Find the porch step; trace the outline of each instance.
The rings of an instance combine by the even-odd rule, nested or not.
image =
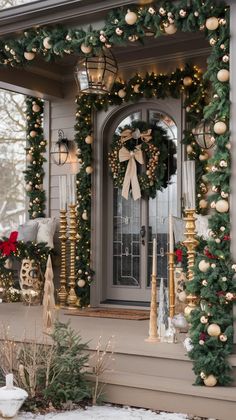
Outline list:
[[[105,376],[102,380],[106,385],[104,390],[106,401],[113,403],[142,407],[150,409],[184,413],[221,420],[233,420],[236,409],[236,391],[234,387],[218,387],[210,388],[198,386],[193,386],[190,381],[166,377],[120,371],[115,371]]]

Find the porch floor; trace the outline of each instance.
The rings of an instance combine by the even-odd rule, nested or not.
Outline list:
[[[91,353],[95,350],[100,336],[104,345],[114,335],[114,370],[101,379],[106,383],[105,394],[108,402],[167,411],[180,412],[223,420],[232,420],[232,413],[236,411],[236,396],[235,387],[201,387],[191,386],[194,382],[194,376],[192,370],[192,365],[181,342],[176,344],[156,343],[147,343],[144,339],[148,337],[149,320],[140,321],[117,319],[95,318],[65,315],[66,310],[59,309],[56,315],[59,320],[63,322],[70,321],[72,327],[81,334],[83,342],[87,342]],[[25,337],[31,339],[43,340],[42,327],[42,306],[27,307],[20,303],[5,304],[0,304],[0,324],[10,328],[10,335],[16,340],[21,340]],[[230,360],[233,367],[234,378],[236,379],[236,355],[231,355]],[[0,339],[3,338],[3,332],[1,327]]]

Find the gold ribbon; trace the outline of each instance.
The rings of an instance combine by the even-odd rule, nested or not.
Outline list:
[[[133,132],[131,129],[124,129],[126,130],[122,131],[120,136],[121,138],[121,143],[124,143],[132,138],[135,139],[141,138],[141,140],[145,142],[149,142],[152,138],[151,131],[152,133],[152,129],[149,129],[141,133],[139,129],[135,129]]]
[[[127,167],[124,179],[122,190],[122,196],[126,199],[128,199],[129,191],[131,185],[133,199],[136,200],[141,197],[141,192],[139,182],[138,182],[136,161],[140,163],[140,164],[144,164],[143,154],[141,148],[141,144],[135,148],[135,151],[130,151],[123,146],[119,151],[119,161],[122,162],[129,161]]]

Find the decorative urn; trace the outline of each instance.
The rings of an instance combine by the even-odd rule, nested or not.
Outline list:
[[[9,374],[7,375],[6,376],[6,386],[0,388],[0,414],[1,418],[14,418],[17,414],[18,412],[28,395],[26,391],[13,385],[13,374]]]

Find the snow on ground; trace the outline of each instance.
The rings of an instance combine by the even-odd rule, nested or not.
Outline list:
[[[89,407],[85,410],[77,410],[69,412],[59,413],[52,413],[45,415],[36,415],[28,413],[20,413],[16,420],[84,420],[149,420],[184,420],[188,418],[186,414],[164,413],[157,414],[149,410],[140,409],[136,409],[128,407],[120,408],[107,405],[105,406],[97,406]]]

